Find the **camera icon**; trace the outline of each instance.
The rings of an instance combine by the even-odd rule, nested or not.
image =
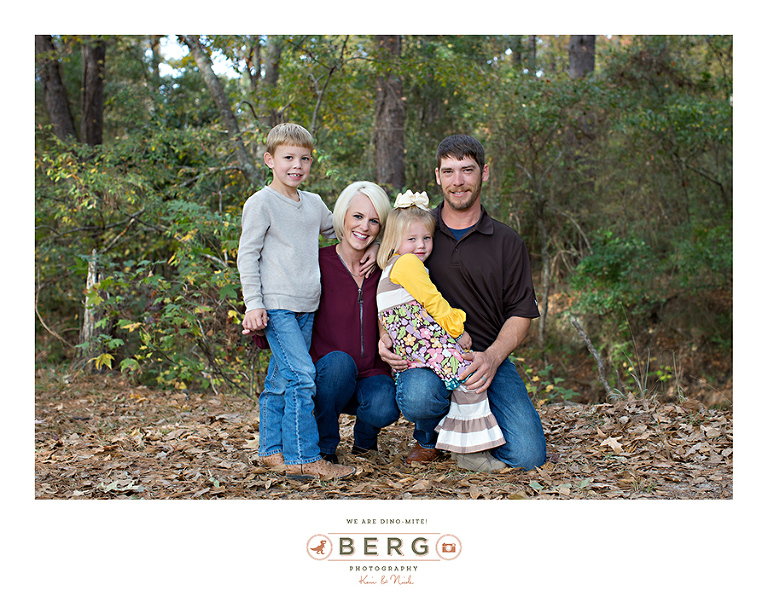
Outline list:
[[[435,552],[439,558],[445,560],[454,560],[462,553],[462,546],[461,542],[457,536],[450,534],[445,534],[437,538]]]

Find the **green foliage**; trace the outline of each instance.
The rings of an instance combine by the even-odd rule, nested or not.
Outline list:
[[[667,263],[670,272],[674,277],[676,285],[680,288],[696,289],[728,286],[732,284],[733,261],[733,248],[732,225],[728,222],[720,222],[709,225],[694,222],[680,227],[680,235],[673,240],[671,253]]]
[[[240,204],[246,195],[241,183],[228,170],[210,172],[210,154],[203,152],[200,133],[148,128],[142,143],[133,137],[99,148],[68,147],[56,144],[37,157],[37,276],[48,281],[41,300],[50,308],[55,306],[76,330],[80,315],[76,296],[80,294],[91,251],[96,251],[101,279],[84,297],[86,306],[100,309],[99,327],[103,330],[86,348],[97,355],[91,359],[97,368],[111,366],[114,358],[120,363],[120,370],[145,382],[174,387],[211,386],[217,377],[245,390],[239,368],[246,368],[251,356],[246,342],[239,337],[239,281],[233,258],[239,239]],[[217,195],[208,195],[210,186],[218,189]],[[204,174],[190,177],[190,171]]]
[[[604,315],[608,313],[629,313],[635,315],[655,300],[659,300],[661,296],[657,293],[659,289],[654,283],[655,272],[654,257],[647,243],[637,237],[619,237],[609,231],[604,231],[592,242],[592,253],[582,259],[570,278],[570,288],[579,294],[573,308],[577,311]]]
[[[563,383],[566,379],[553,372],[554,367],[552,363],[536,369],[531,365],[526,363],[525,358],[511,356],[510,360],[517,365],[518,371],[522,373],[527,390],[534,404],[548,403],[559,401],[569,401],[577,397],[580,393],[570,388],[566,388]]]

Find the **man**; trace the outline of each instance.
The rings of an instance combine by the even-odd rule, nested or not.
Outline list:
[[[509,356],[524,340],[532,319],[539,316],[527,250],[521,238],[509,227],[491,218],[482,206],[480,198],[482,185],[489,177],[489,167],[485,162],[483,146],[470,135],[454,135],[442,140],[437,151],[436,179],[445,199],[433,212],[437,223],[432,253],[426,263],[436,287],[452,306],[467,312],[466,329],[473,341],[472,363],[464,375],[468,390],[487,390],[491,409],[502,430],[507,443],[491,451],[472,454],[453,454],[459,467],[479,471],[490,471],[508,466],[529,469],[542,465],[546,458],[545,440],[540,419],[528,396],[526,388]],[[434,461],[441,454],[435,447],[437,435],[434,429],[450,407],[450,393],[437,375],[427,368],[406,369],[404,361],[391,351],[391,341],[385,334],[380,341],[379,354],[394,369],[401,371],[397,388],[397,401],[404,417],[415,424],[414,435],[417,443],[405,461]]]

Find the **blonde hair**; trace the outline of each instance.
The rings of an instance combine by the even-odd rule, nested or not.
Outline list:
[[[313,144],[313,138],[310,132],[303,127],[294,123],[281,123],[272,128],[268,134],[266,144],[266,152],[273,155],[276,149],[281,145],[288,145],[302,147],[311,151],[314,149]]]
[[[357,181],[349,185],[342,191],[337,200],[333,212],[333,225],[337,239],[339,240],[343,237],[344,221],[352,199],[356,194],[363,194],[369,198],[379,218],[380,229],[377,238],[381,236],[391,210],[389,197],[381,187],[371,182],[365,181]]]
[[[396,252],[412,223],[417,222],[421,223],[426,227],[430,234],[434,234],[435,228],[435,220],[430,211],[425,210],[415,206],[404,208],[399,208],[393,209],[389,216],[377,257],[378,266],[383,269],[391,258]]]

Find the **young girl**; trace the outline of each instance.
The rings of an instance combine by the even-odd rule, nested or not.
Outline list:
[[[377,291],[377,304],[380,321],[392,339],[394,351],[408,361],[409,368],[426,367],[434,371],[452,392],[450,410],[436,428],[438,432],[437,448],[459,453],[468,453],[486,450],[504,444],[505,440],[495,418],[490,410],[487,394],[466,390],[458,378],[470,364],[461,357],[471,345],[471,340],[464,330],[465,312],[450,306],[431,281],[427,270],[423,263],[431,253],[435,222],[428,206],[429,200],[425,193],[412,194],[410,190],[398,196],[387,223],[378,256],[378,263],[383,270]]]

